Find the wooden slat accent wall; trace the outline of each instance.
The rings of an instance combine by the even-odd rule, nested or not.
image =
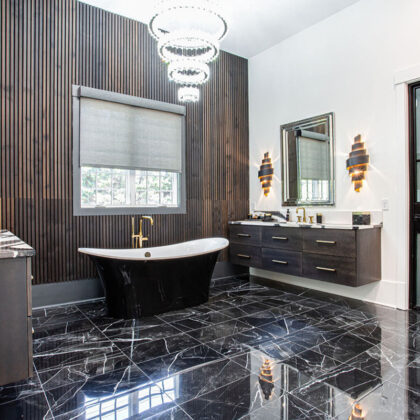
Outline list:
[[[37,255],[34,261],[34,284],[57,282],[96,276],[91,262],[77,253],[77,247],[130,247],[130,216],[76,217],[72,216],[72,144],[71,85],[76,84],[173,103],[177,103],[177,87],[168,81],[165,66],[158,57],[155,41],[150,37],[145,25],[73,0],[2,0],[0,12],[1,102],[1,226],[12,231],[36,248]],[[247,60],[221,51],[219,59],[211,65],[211,81],[202,88],[200,103],[187,106],[187,215],[155,215],[155,225],[150,232],[150,247],[210,236],[227,236],[227,220],[243,218],[247,215],[249,191],[248,124],[248,87]]]

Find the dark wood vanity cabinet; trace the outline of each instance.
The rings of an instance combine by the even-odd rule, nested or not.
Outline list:
[[[330,229],[297,227],[237,225],[231,224],[230,229],[230,258],[233,263],[291,275],[305,277],[355,287],[381,280],[381,227],[373,227],[357,229]],[[248,238],[248,245],[243,245]]]
[[[29,247],[22,250],[15,248],[8,250],[4,248],[0,251],[0,386],[25,379],[33,375],[32,348],[32,306],[31,283],[32,279],[31,270],[31,259],[28,255],[34,255],[33,249]],[[15,243],[24,244],[20,240],[6,231],[0,232],[0,236],[5,238],[3,244],[10,239],[11,245]]]

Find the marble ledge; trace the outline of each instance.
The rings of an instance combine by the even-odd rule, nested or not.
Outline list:
[[[304,228],[327,229],[354,230],[381,228],[382,228],[382,223],[378,224],[362,225],[340,224],[314,224],[298,222],[279,222],[277,221],[265,222],[261,220],[243,220],[239,221],[229,221],[228,223],[231,225],[239,225],[262,226],[289,227],[298,228]]]
[[[18,258],[27,257],[31,257],[35,255],[35,250],[29,245],[23,241],[8,230],[0,230],[0,259]]]

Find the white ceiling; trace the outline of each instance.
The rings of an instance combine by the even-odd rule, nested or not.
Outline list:
[[[360,0],[221,0],[221,4],[229,25],[229,31],[226,37],[222,42],[221,49],[243,57],[249,58],[263,51],[289,37],[355,3]],[[156,4],[160,0],[82,0],[84,2],[142,22],[147,23]]]

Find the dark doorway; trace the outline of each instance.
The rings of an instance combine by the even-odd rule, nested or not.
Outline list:
[[[410,307],[420,307],[420,82],[409,86],[410,132],[410,260]]]

